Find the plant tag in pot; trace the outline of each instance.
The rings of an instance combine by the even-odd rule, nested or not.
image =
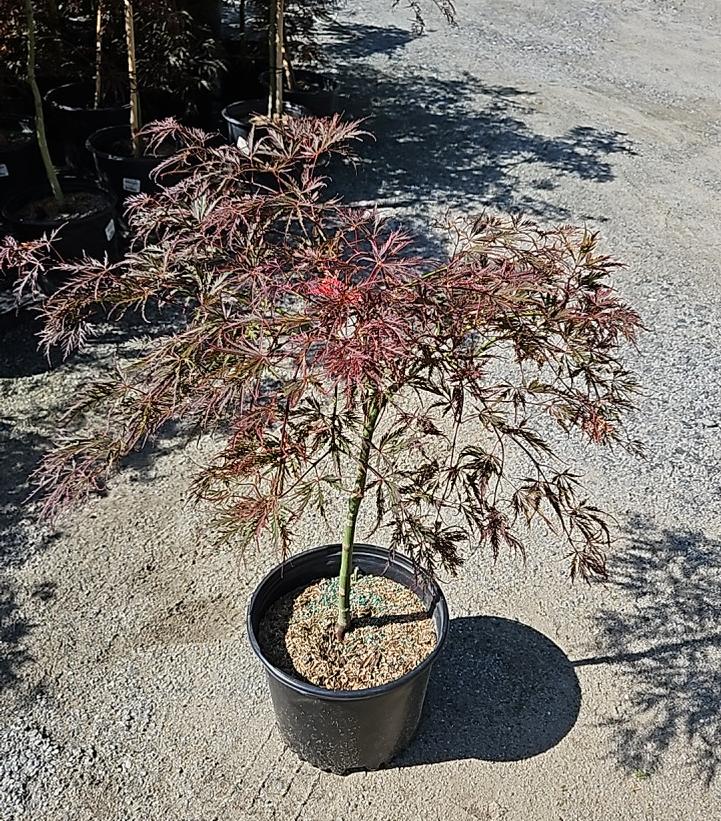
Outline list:
[[[124,191],[134,193],[139,193],[141,189],[141,184],[140,180],[132,178],[125,178],[124,176],[122,183]]]
[[[108,241],[111,241],[115,235],[116,231],[114,221],[115,220],[111,219],[105,228],[105,234]]]

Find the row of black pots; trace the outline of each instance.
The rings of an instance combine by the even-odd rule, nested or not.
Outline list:
[[[53,130],[61,134],[62,146],[62,159],[67,166],[77,169],[93,170],[95,165],[93,156],[88,146],[88,138],[98,130],[115,126],[127,126],[129,122],[129,104],[95,106],[93,100],[94,90],[90,82],[68,84],[51,90],[45,98]],[[144,119],[149,121],[169,116],[176,113],[173,100],[166,93],[149,90],[144,92],[141,99]]]
[[[105,203],[90,214],[82,210],[74,217],[70,211],[53,214],[41,204],[49,195],[31,118],[0,117],[0,207],[6,231],[20,240],[34,239],[60,229],[55,243],[58,256],[67,260],[84,255],[114,257],[117,253],[117,225],[114,217],[110,218],[114,206],[131,194],[152,192],[158,189],[153,172],[163,160],[163,156],[132,156],[127,105],[94,107],[92,83],[74,83],[51,89],[45,96],[49,132],[60,136],[54,147],[57,164],[70,168],[75,176],[67,183],[70,203],[82,192],[95,195],[98,204],[104,193]],[[297,70],[296,77],[300,90],[288,94],[285,113],[291,116],[327,115],[335,106],[337,88],[335,84],[310,71]],[[240,137],[247,138],[255,115],[266,113],[267,99],[255,99],[232,104],[222,111],[229,139],[235,145]],[[167,101],[158,96],[151,104],[155,116],[168,115]],[[103,187],[82,176],[97,175]],[[294,102],[304,99],[308,108]],[[34,202],[42,207],[34,209],[28,207]],[[259,82],[267,85],[267,73]]]

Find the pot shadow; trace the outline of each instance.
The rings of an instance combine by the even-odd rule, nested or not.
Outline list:
[[[565,737],[575,724],[581,706],[581,688],[573,666],[563,651],[546,636],[526,625],[502,617],[460,617],[451,621],[447,643],[432,672],[420,729],[413,744],[393,762],[395,766],[405,767],[463,759],[476,759],[488,761],[517,761],[529,758],[551,749]]]

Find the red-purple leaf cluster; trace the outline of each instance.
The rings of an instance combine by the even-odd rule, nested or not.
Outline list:
[[[226,446],[195,480],[196,495],[219,505],[221,531],[250,541],[269,531],[285,552],[306,509],[325,511],[335,494],[351,492],[365,420],[378,413],[365,492],[375,500],[378,526],[389,528],[391,544],[427,568],[457,569],[464,545],[487,546],[495,557],[504,547],[522,553],[524,528],[540,518],[570,546],[573,575],[603,577],[608,528],[601,512],[578,496],[577,480],[555,459],[553,428],[576,429],[592,442],[629,444],[622,423],[636,386],[617,358],[622,344],[634,340],[640,323],[636,313],[619,301],[608,280],[617,263],[599,251],[595,233],[568,227],[546,230],[523,218],[482,217],[449,225],[449,255],[439,260],[412,253],[412,237],[370,212],[349,208],[327,196],[322,164],[360,136],[357,126],[336,119],[287,122],[277,129],[261,121],[246,150],[217,144],[207,135],[165,122],[150,129],[152,140],[172,139],[184,148],[159,171],[181,181],[155,195],[134,197],[129,209],[132,251],[120,264],[89,260],[65,268],[68,283],[46,302],[44,343],[72,348],[81,342],[102,310],[114,318],[153,304],[183,317],[172,335],[150,342],[143,354],[93,386],[78,407],[78,427],[47,458],[37,477],[50,512],[102,485],[126,455],[152,440],[169,420],[178,420],[198,431],[223,430]]]

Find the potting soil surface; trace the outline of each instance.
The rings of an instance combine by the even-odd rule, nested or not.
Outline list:
[[[281,598],[267,611],[260,625],[260,646],[269,661],[284,672],[330,690],[356,690],[384,684],[400,677],[414,668],[433,651],[436,645],[436,635],[433,623],[416,595],[404,586],[384,577],[368,575],[358,577],[353,583],[351,591],[352,627],[341,642],[336,637],[338,579],[320,579]]]
[[[39,222],[65,220],[75,220],[100,213],[109,207],[107,197],[91,192],[72,192],[65,192],[63,203],[59,204],[51,195],[29,202],[15,212],[15,217],[24,221]]]

